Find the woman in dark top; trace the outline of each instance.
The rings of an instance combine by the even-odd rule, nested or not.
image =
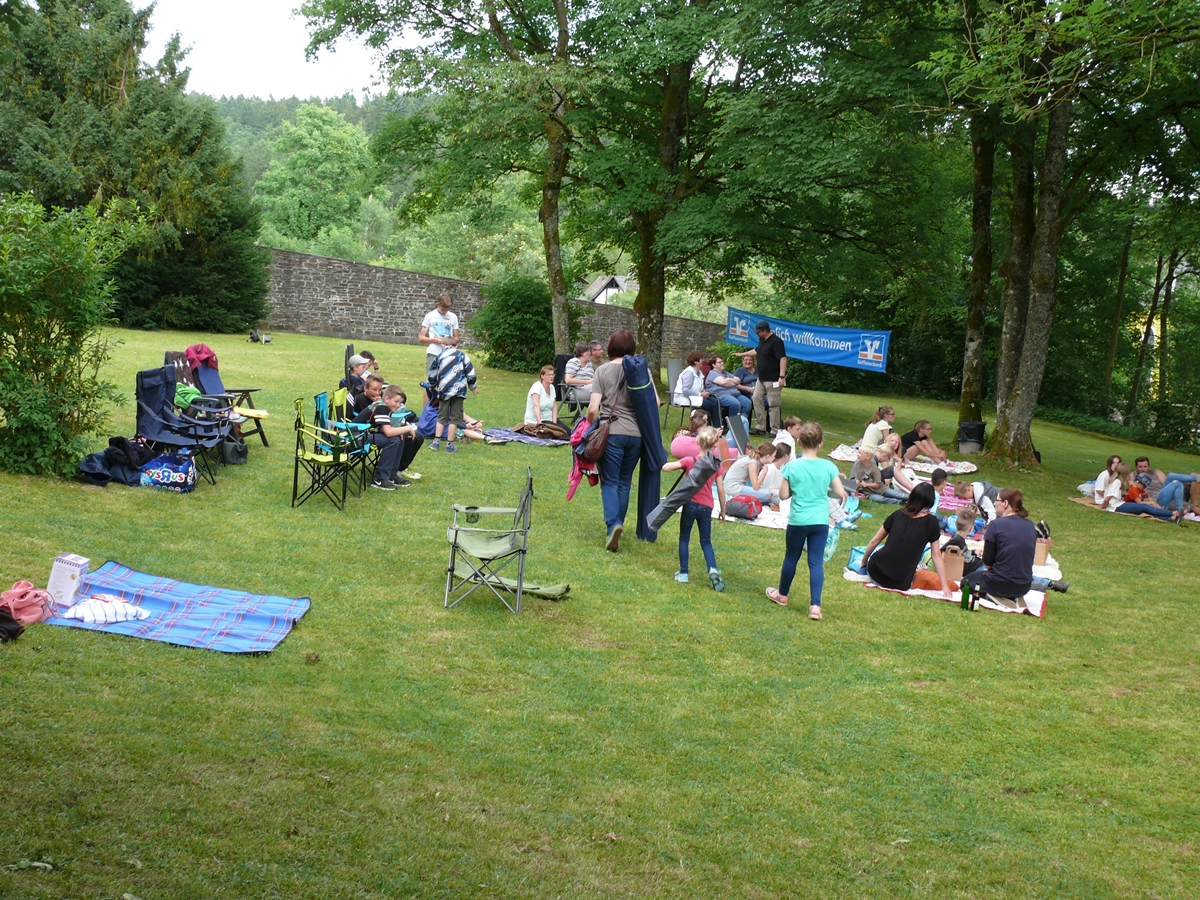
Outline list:
[[[1028,512],[1023,506],[1023,497],[1019,490],[1007,488],[1001,491],[995,503],[996,515],[988,524],[984,537],[983,561],[988,569],[974,572],[964,580],[973,586],[978,585],[982,592],[1005,598],[1021,598],[1031,590],[1033,578],[1033,566],[1036,549],[1037,534],[1034,524],[1027,519]]]
[[[879,586],[896,590],[910,590],[926,546],[931,548],[934,563],[944,596],[952,600],[951,590],[945,574],[940,545],[940,526],[936,517],[930,514],[935,498],[933,487],[923,481],[911,493],[905,506],[888,517],[866,547],[865,554],[867,572],[872,580]],[[872,554],[886,537],[886,541],[877,553]]]

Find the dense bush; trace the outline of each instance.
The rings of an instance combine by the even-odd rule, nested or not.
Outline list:
[[[488,366],[515,372],[537,373],[543,365],[552,364],[555,356],[550,293],[544,281],[527,275],[515,274],[499,282],[484,286],[481,292],[484,302],[483,308],[470,319],[469,326],[486,353]],[[578,338],[580,313],[576,304],[568,304],[570,338],[572,342]]]
[[[101,327],[110,319],[114,286],[108,275],[113,261],[139,236],[145,222],[131,222],[123,207],[112,208],[104,218],[91,206],[67,212],[57,209],[48,214],[32,195],[0,195],[0,469],[11,472],[72,474],[89,447],[89,437],[102,429],[109,405],[119,399],[112,385],[99,379],[99,372],[109,355],[110,344],[101,336]]]
[[[1189,413],[1184,407],[1166,402],[1157,402],[1149,405],[1148,410],[1153,418],[1146,424],[1125,425],[1103,418],[1073,411],[1040,406],[1036,410],[1036,418],[1086,431],[1159,447],[1187,452],[1196,450],[1200,442],[1200,421],[1195,413]]]

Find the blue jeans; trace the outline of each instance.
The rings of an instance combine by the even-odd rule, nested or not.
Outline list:
[[[681,515],[679,545],[680,573],[689,573],[689,543],[693,522],[698,526],[700,545],[709,570],[716,569],[715,553],[711,539],[712,507],[689,500],[680,508]]]
[[[610,434],[607,443],[604,455],[598,463],[601,481],[601,494],[606,527],[609,531],[617,525],[623,525],[628,508],[632,477],[642,452],[642,438],[638,436],[618,435]]]
[[[401,453],[401,437],[387,437],[380,432],[372,430],[368,441],[380,447],[381,451],[376,463],[373,478],[376,482],[384,483],[392,480],[397,471]]]
[[[824,580],[824,553],[829,527],[827,523],[816,525],[787,525],[785,543],[785,557],[781,572],[778,593],[787,596],[794,578],[798,562],[807,543],[810,590],[810,605],[820,606]]]
[[[773,492],[767,489],[755,489],[746,484],[738,489],[737,495],[748,495],[754,497],[764,504],[769,503],[773,497]],[[731,499],[735,495],[729,491]]]
[[[1145,513],[1160,519],[1169,519],[1173,518],[1174,513],[1169,510],[1148,504],[1143,503],[1125,502],[1118,506],[1114,511],[1120,513],[1124,513],[1136,515]]]
[[[1186,494],[1187,486],[1198,480],[1192,475],[1171,473],[1166,476],[1166,480],[1157,497],[1158,504],[1165,509],[1182,509],[1186,504]]]
[[[752,402],[750,398],[740,394],[736,395],[722,395],[717,398],[723,410],[728,410],[730,414],[737,414],[743,416],[748,416],[752,409]]]
[[[887,487],[878,492],[868,494],[867,498],[879,503],[900,505],[907,501],[908,497],[907,493],[892,487]]]

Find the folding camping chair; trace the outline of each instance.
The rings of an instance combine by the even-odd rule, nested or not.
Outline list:
[[[735,444],[741,454],[745,455],[747,450],[749,436],[746,430],[745,425],[741,416],[737,414],[732,414],[725,417],[725,422],[728,427],[729,432],[734,439]]]
[[[296,436],[292,507],[301,505],[314,495],[322,493],[340,510],[344,510],[350,471],[349,448],[343,435],[335,431],[321,428],[307,422],[303,415],[303,399],[299,398],[294,401],[296,416],[295,426]],[[301,469],[305,474],[308,484],[301,490]],[[340,496],[337,490],[337,484],[340,479],[341,485]]]
[[[574,413],[574,417],[571,421],[571,427],[574,427],[587,409],[588,404],[579,402],[576,398],[574,387],[565,382],[565,371],[566,365],[573,357],[568,354],[557,354],[555,360],[554,367],[555,371],[554,382],[555,400],[560,404],[565,404],[565,408],[570,412]]]
[[[260,437],[264,447],[269,447],[262,420],[269,416],[268,411],[256,409],[252,394],[259,392],[261,388],[241,388],[229,389],[225,388],[218,370],[203,362],[195,371],[196,383],[205,396],[228,398],[229,402],[237,408],[237,413],[253,422],[255,427],[247,429],[242,427],[242,440],[246,439],[250,436],[256,434]]]
[[[378,456],[378,447],[367,441],[366,434],[370,429],[369,425],[358,424],[342,419],[346,409],[347,389],[338,387],[331,395],[324,391],[314,396],[314,425],[319,429],[338,432],[343,435],[350,461],[351,493],[357,498],[365,491],[374,459]],[[328,451],[328,447],[323,445],[322,449]]]
[[[447,574],[444,608],[452,608],[480,587],[485,585],[513,614],[519,614],[524,586],[524,572],[533,493],[532,469],[527,465],[527,480],[515,508],[453,504],[453,524],[447,529],[447,539],[451,546]],[[473,527],[482,515],[513,516],[511,527],[498,529]],[[515,560],[517,564],[517,576],[514,590],[511,580],[502,578],[499,573]],[[515,607],[500,593],[500,589],[515,594]],[[471,570],[467,575],[459,575],[458,566],[465,566]]]
[[[136,378],[136,393],[137,405],[136,422],[137,434],[161,449],[190,450],[196,459],[199,472],[211,484],[215,484],[215,468],[214,453],[229,433],[230,425],[228,419],[216,418],[202,421],[174,411],[175,380],[173,367],[164,367],[140,371]]]

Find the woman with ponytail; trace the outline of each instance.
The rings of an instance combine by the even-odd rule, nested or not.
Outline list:
[[[873,417],[866,425],[866,430],[860,445],[862,449],[870,450],[874,454],[885,441],[895,418],[895,410],[889,406],[880,406]]]
[[[975,571],[965,579],[973,586],[978,585],[983,592],[1004,598],[1020,598],[1029,592],[1033,584],[1033,567],[1036,550],[1037,532],[1024,507],[1022,494],[1018,489],[1004,488],[994,503],[996,515],[988,524],[984,536],[983,563],[988,568]]]

